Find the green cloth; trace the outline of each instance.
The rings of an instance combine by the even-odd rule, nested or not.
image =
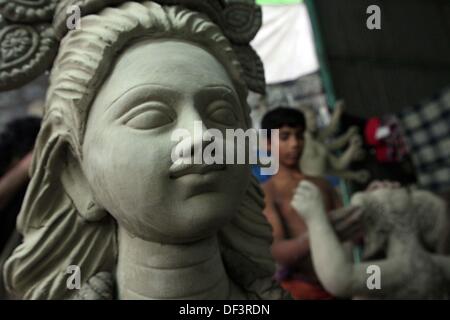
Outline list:
[[[256,3],[260,5],[281,5],[290,4],[301,3],[304,1],[302,0],[256,0]]]

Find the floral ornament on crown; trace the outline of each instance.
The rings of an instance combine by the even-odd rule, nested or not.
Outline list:
[[[76,6],[80,9],[81,16],[97,13],[107,7],[113,7],[131,0],[0,0],[0,91],[10,90],[24,85],[40,75],[46,70],[50,69],[56,55],[58,43],[68,31],[67,26],[68,8]],[[262,23],[262,15],[260,7],[250,0],[235,0],[231,1],[219,0],[152,0],[162,5],[181,5],[191,10],[200,12],[206,15],[219,26],[230,42],[244,70],[244,78],[249,89],[255,92],[265,93],[264,67],[260,58],[250,45],[250,41],[254,38]],[[11,49],[13,44],[17,44],[17,48]]]

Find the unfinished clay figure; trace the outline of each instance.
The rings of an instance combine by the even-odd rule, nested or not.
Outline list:
[[[25,239],[7,262],[4,271],[7,287],[17,298],[34,299],[82,298],[87,299],[238,299],[257,298],[278,299],[287,296],[272,280],[275,266],[270,254],[271,230],[262,213],[263,196],[247,165],[185,166],[173,164],[170,157],[173,149],[181,144],[189,149],[203,141],[173,142],[170,135],[177,129],[193,130],[195,121],[202,121],[206,128],[228,129],[250,127],[249,109],[246,103],[247,87],[262,88],[260,62],[247,44],[256,32],[254,19],[258,22],[258,10],[252,5],[226,7],[225,11],[251,9],[249,18],[237,21],[249,25],[233,35],[233,29],[223,31],[206,16],[225,25],[227,21],[218,10],[225,5],[223,1],[179,1],[194,10],[196,5],[203,14],[175,5],[177,1],[92,1],[82,2],[89,14],[82,18],[80,30],[70,30],[62,40],[52,72],[43,125],[36,147],[30,186],[17,224]],[[79,290],[67,288],[68,266],[79,266],[83,288]],[[251,59],[241,62],[242,53]]]
[[[383,249],[385,258],[380,260],[368,261],[358,264],[349,261],[337,237],[326,216],[319,190],[311,183],[304,181],[298,187],[292,205],[306,221],[309,231],[314,266],[321,282],[328,291],[338,297],[348,298],[353,297],[366,298],[411,299],[448,299],[450,295],[450,257],[433,253],[438,251],[439,243],[447,225],[445,204],[441,199],[429,192],[416,190],[410,191],[403,188],[385,187],[354,194],[350,204],[362,208],[367,231],[366,244],[371,254]],[[379,270],[379,284],[372,286],[369,278],[373,270]]]
[[[332,115],[330,124],[326,127],[319,130],[316,124],[316,116],[312,109],[306,108],[303,110],[305,115],[306,123],[306,128],[304,136],[304,146],[302,156],[299,163],[301,172],[307,175],[321,177],[328,175],[334,175],[346,179],[353,180],[364,183],[369,179],[369,174],[366,170],[354,171],[349,170],[350,165],[353,161],[361,159],[364,155],[362,148],[362,141],[359,135],[356,127],[349,128],[346,133],[338,137],[334,138],[339,128],[340,119],[344,110],[344,106],[343,102],[338,102]],[[339,157],[333,153],[345,147],[347,148]]]

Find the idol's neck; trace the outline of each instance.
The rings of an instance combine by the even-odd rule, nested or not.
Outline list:
[[[132,236],[122,228],[119,227],[118,235],[119,249],[118,262],[116,274],[119,299],[228,299],[234,293],[235,289],[228,277],[221,257],[217,237],[213,237],[189,244],[175,245],[162,244],[143,240]]]

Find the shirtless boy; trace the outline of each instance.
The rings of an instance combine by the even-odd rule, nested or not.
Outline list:
[[[279,265],[278,278],[284,288],[290,292],[295,299],[327,299],[332,298],[320,285],[316,276],[309,253],[309,244],[307,228],[302,218],[290,205],[294,193],[300,181],[307,180],[313,183],[321,190],[327,213],[342,206],[340,199],[331,185],[326,179],[315,177],[307,177],[301,173],[298,165],[303,147],[303,134],[305,127],[305,120],[301,112],[290,108],[277,108],[267,113],[262,121],[261,129],[279,129],[279,172],[262,185],[265,195],[266,206],[264,213],[272,226],[274,242],[272,248],[272,255]],[[344,237],[354,234],[357,228],[357,212],[345,212],[345,218],[340,211],[332,220],[337,232],[341,231]],[[271,144],[269,136],[268,146],[270,150]]]

